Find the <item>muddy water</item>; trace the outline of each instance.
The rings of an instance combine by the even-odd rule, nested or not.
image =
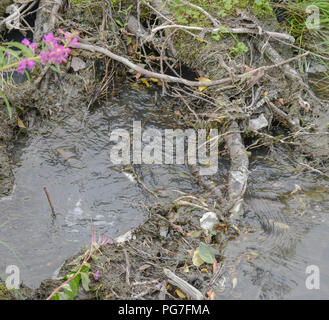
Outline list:
[[[281,165],[270,163],[264,155],[255,156],[250,168],[251,172],[246,197],[246,209],[244,221],[248,226],[248,231],[229,243],[224,252],[224,276],[221,280],[224,285],[217,287],[217,298],[222,299],[329,299],[329,183],[311,174],[303,173],[296,174],[295,170],[287,164]],[[312,277],[316,275],[316,270],[309,266],[315,266],[319,268],[319,289],[312,289]],[[311,287],[306,286],[311,281]]]
[[[14,145],[12,158],[16,161],[14,172],[16,185],[12,197],[0,200],[0,274],[4,274],[7,265],[16,265],[20,267],[22,280],[26,285],[37,287],[41,281],[52,276],[62,263],[90,241],[91,229],[90,219],[92,218],[97,234],[114,238],[141,224],[147,216],[145,206],[155,202],[154,197],[140,184],[136,183],[134,172],[138,174],[149,190],[158,192],[159,201],[168,201],[178,197],[177,190],[192,192],[190,172],[183,166],[149,165],[135,166],[134,171],[128,166],[113,165],[110,160],[111,143],[109,134],[116,128],[125,129],[132,132],[133,119],[141,121],[143,129],[153,128],[173,128],[172,116],[168,111],[165,101],[157,101],[155,92],[139,92],[127,87],[118,96],[89,114],[82,124],[85,113],[78,110],[70,110],[60,116],[60,120],[46,124],[20,145]],[[56,219],[52,219],[50,209],[43,189],[46,186],[57,215]]]
[[[58,121],[46,123],[38,130],[32,130],[28,138],[13,147],[12,154],[16,186],[11,197],[0,200],[0,274],[4,274],[7,265],[16,265],[20,267],[23,283],[36,288],[41,281],[52,276],[65,259],[75,254],[80,247],[90,243],[90,219],[93,219],[97,234],[113,238],[142,223],[148,214],[144,206],[155,202],[154,197],[134,180],[134,173],[129,166],[119,166],[111,164],[109,134],[116,128],[131,130],[133,120],[141,120],[144,128],[173,128],[172,112],[164,100],[156,99],[156,93],[139,91],[125,87],[118,96],[90,113],[83,124],[84,113],[79,109],[62,112]],[[329,298],[329,194],[329,183],[316,176],[304,172],[297,174],[288,162],[281,165],[270,162],[265,153],[255,154],[251,162],[244,221],[248,231],[226,245],[223,251],[224,273],[216,290],[216,299],[252,299]],[[170,201],[179,195],[177,190],[197,195],[201,192],[184,166],[143,165],[133,167],[148,189],[157,193],[160,201]],[[320,268],[320,290],[310,290],[306,288],[306,268],[312,264]],[[47,187],[57,214],[56,220],[51,217],[49,205],[42,189]],[[219,176],[227,171],[227,165],[219,166]]]

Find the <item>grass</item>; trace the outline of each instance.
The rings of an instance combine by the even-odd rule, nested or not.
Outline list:
[[[306,50],[309,50],[325,57],[329,58],[329,0],[294,0],[296,1],[289,0],[287,4],[280,6],[286,10],[287,18],[286,20],[287,30],[296,40],[296,45]],[[308,18],[312,15],[313,11],[308,11],[309,6],[316,6],[319,10],[319,29],[309,29],[306,22]],[[328,91],[329,87],[329,72],[317,82],[322,85],[322,91]],[[324,59],[316,58],[317,62],[326,66],[329,71],[329,62],[329,61]]]

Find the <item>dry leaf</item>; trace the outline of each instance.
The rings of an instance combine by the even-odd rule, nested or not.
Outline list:
[[[186,261],[185,264],[183,268],[183,272],[188,273],[189,272],[189,268],[187,264],[186,265]]]
[[[20,118],[18,116],[17,123],[20,128],[22,128],[26,129],[26,127]]]
[[[182,234],[185,235],[185,232],[184,232],[182,227],[179,225],[172,224],[172,228],[176,231],[177,231]]]
[[[176,289],[175,292],[181,299],[186,299],[186,295],[178,289]]]
[[[248,66],[245,66],[245,71],[246,73],[254,70],[254,69]]]
[[[217,264],[218,266],[217,262],[217,261],[218,260],[214,259],[213,268],[213,274],[215,274],[217,270]]]
[[[207,78],[201,77],[200,77],[196,79],[200,81],[198,82],[211,82],[211,80]],[[201,92],[208,88],[207,86],[200,86],[199,89],[200,93]]]
[[[193,264],[197,267],[202,266],[200,265],[204,264],[204,262],[201,258],[199,254],[199,248],[197,248],[194,252],[194,254],[192,260]]]
[[[148,81],[144,78],[141,78],[141,81],[147,86],[145,87],[150,87],[150,85]]]
[[[207,296],[208,296],[210,300],[214,300],[215,296],[215,292],[212,290],[208,291],[207,292]]]
[[[142,265],[142,266],[138,268],[138,271],[143,271],[149,268],[150,267],[152,266],[148,264],[144,264],[146,265]]]
[[[282,99],[284,98],[279,98],[278,100],[281,105],[284,106],[285,104],[284,100]]]

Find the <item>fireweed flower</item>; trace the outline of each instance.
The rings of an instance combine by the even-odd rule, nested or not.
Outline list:
[[[66,32],[65,33],[62,29],[58,29],[58,32],[64,35],[65,40],[66,40],[70,37],[70,33]]]
[[[20,42],[23,44],[28,47],[30,45],[30,41],[26,38],[25,38]]]
[[[98,281],[100,274],[100,270],[97,270],[94,274],[94,280],[97,281]]]
[[[18,73],[23,74],[25,69],[30,70],[32,70],[35,65],[35,61],[27,59],[24,59],[20,61],[18,66],[16,70]]]
[[[41,62],[44,63],[53,63],[60,64],[67,61],[66,59],[67,59],[71,51],[71,49],[67,47],[65,47],[61,45],[56,45],[52,50],[48,50],[48,52],[42,52],[41,56],[42,58]]]
[[[74,47],[78,47],[79,46],[78,42],[78,38],[73,38],[70,42],[70,46]]]
[[[20,61],[18,66],[16,70],[18,73],[23,74],[24,74],[24,71],[27,67],[26,59],[25,61],[24,59]]]
[[[50,44],[53,48],[54,47],[58,44],[58,41],[60,41],[60,38],[54,37],[53,33],[51,31],[48,35],[44,35],[43,42]]]
[[[63,31],[62,29],[58,29],[58,32],[64,35],[65,40],[68,40],[71,36],[72,35],[68,32]],[[69,42],[69,46],[74,47],[78,47],[79,43],[78,45],[78,38],[74,38]]]
[[[35,42],[31,43],[27,38],[25,38],[20,42],[23,44],[27,47],[30,48],[33,52],[34,53],[37,47],[37,43],[33,43]]]
[[[78,39],[74,38],[67,43],[71,36],[71,34],[60,29],[59,28],[59,33],[64,34],[64,39],[59,38],[54,36],[55,35],[51,32],[48,34],[44,35],[43,41],[48,47],[40,51],[40,56],[36,57],[32,59],[22,59],[19,63],[16,71],[23,74],[25,69],[31,70],[39,59],[42,64],[60,64],[66,62],[71,52],[71,47],[78,47]],[[21,43],[32,50],[34,54],[38,45],[35,43],[31,43],[28,39],[24,38]],[[60,45],[61,41],[64,45]]]
[[[27,60],[27,68],[28,70],[32,70],[34,67],[36,63],[35,61],[31,60]]]

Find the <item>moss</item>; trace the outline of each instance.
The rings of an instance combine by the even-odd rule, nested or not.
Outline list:
[[[271,6],[268,0],[199,0],[190,0],[190,3],[194,4],[202,8],[209,13],[215,17],[221,18],[235,14],[237,8],[243,9],[247,9],[252,12],[257,16],[261,17],[270,16],[274,16],[273,11]],[[189,6],[180,6],[176,7],[172,6],[167,7],[172,11],[176,18],[178,23],[193,25],[195,24],[201,26],[205,27],[209,27],[209,19],[205,16],[197,9],[192,8]],[[179,3],[179,0],[176,1]]]
[[[15,299],[15,297],[13,293],[9,290],[7,288],[5,285],[6,284],[0,284],[0,300],[11,300]]]

